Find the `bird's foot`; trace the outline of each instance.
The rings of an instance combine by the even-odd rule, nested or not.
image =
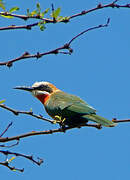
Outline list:
[[[53,118],[55,119],[53,122],[54,124],[59,123],[61,125],[65,123],[63,122],[67,119],[65,118],[60,117],[62,116],[57,115]]]

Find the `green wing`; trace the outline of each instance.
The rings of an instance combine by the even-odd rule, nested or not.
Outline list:
[[[53,95],[52,94],[51,101],[53,103],[52,107],[53,105],[53,108],[60,108],[60,110],[68,109],[67,110],[67,111],[76,112],[74,113],[83,114],[95,114],[96,110],[92,107],[89,105],[84,101],[78,97],[73,95],[68,94],[61,91],[59,92],[58,92]]]

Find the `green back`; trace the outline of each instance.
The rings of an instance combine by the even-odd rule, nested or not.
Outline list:
[[[48,113],[53,116],[54,115],[60,114],[63,113],[67,114],[67,112],[70,116],[76,114],[81,114],[79,115],[86,114],[95,114],[96,110],[89,105],[84,101],[78,97],[76,96],[65,93],[62,91],[57,91],[56,93],[52,94],[50,99],[48,101],[45,107]]]

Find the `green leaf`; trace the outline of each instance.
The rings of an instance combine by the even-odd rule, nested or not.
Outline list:
[[[1,100],[0,103],[1,104],[5,102],[5,100]]]
[[[40,14],[42,15],[40,16],[44,17],[45,13],[46,15],[50,9],[51,8],[48,8]]]
[[[51,8],[47,8],[43,13],[45,14],[48,13],[48,12],[50,9]]]
[[[43,22],[39,22],[38,25],[39,26],[41,31],[44,31],[46,28]]]
[[[40,9],[40,3],[37,3],[36,5],[37,9]]]
[[[35,10],[31,12],[30,15],[33,16],[37,14],[37,11]]]
[[[37,10],[37,14],[41,15],[40,14],[41,8],[40,7],[40,3],[38,3],[36,4]]]
[[[3,0],[0,0],[0,8],[2,8],[5,12],[5,7],[3,2],[1,1]]]
[[[61,8],[57,8],[52,14],[51,16],[54,18],[57,18],[59,15],[61,11]]]
[[[13,7],[8,11],[11,13],[15,11],[18,11],[19,9],[19,7]]]

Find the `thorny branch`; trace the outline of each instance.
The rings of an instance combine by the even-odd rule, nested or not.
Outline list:
[[[37,58],[37,59],[42,57],[46,55],[52,54],[56,54],[55,55],[60,53],[63,54],[67,54],[71,55],[73,51],[73,50],[70,46],[72,42],[78,38],[80,36],[88,32],[89,31],[90,31],[101,28],[107,27],[110,21],[109,17],[106,24],[102,24],[94,27],[89,28],[86,30],[80,33],[74,37],[67,43],[62,46],[55,49],[51,50],[47,52],[40,53],[38,52],[35,54],[31,54],[28,52],[26,52],[20,56],[14,59],[8,61],[2,62],[0,62],[0,66],[6,65],[4,66],[10,67],[12,66],[14,62],[22,60],[22,59]],[[64,52],[60,50],[67,50],[67,52]]]
[[[120,5],[116,3],[120,0],[116,0],[111,3],[107,4],[104,5],[100,3],[101,4],[99,4],[94,8],[88,10],[84,10],[79,13],[66,17],[60,20],[61,19],[51,18],[53,19],[45,18],[41,17],[43,16],[37,15],[32,15],[34,16],[28,15],[19,15],[7,12],[0,12],[0,15],[9,16],[10,16],[21,19],[25,20],[32,19],[37,19],[42,21],[46,23],[57,23],[62,22],[66,23],[70,21],[70,20],[79,16],[82,16],[94,11],[99,10],[105,8],[130,8],[130,4]],[[0,30],[4,30],[17,29],[25,29],[29,30],[33,27],[38,25],[39,22],[38,22],[31,24],[27,25],[17,26],[14,25],[6,27],[1,27]],[[52,4],[52,10],[54,9]]]

